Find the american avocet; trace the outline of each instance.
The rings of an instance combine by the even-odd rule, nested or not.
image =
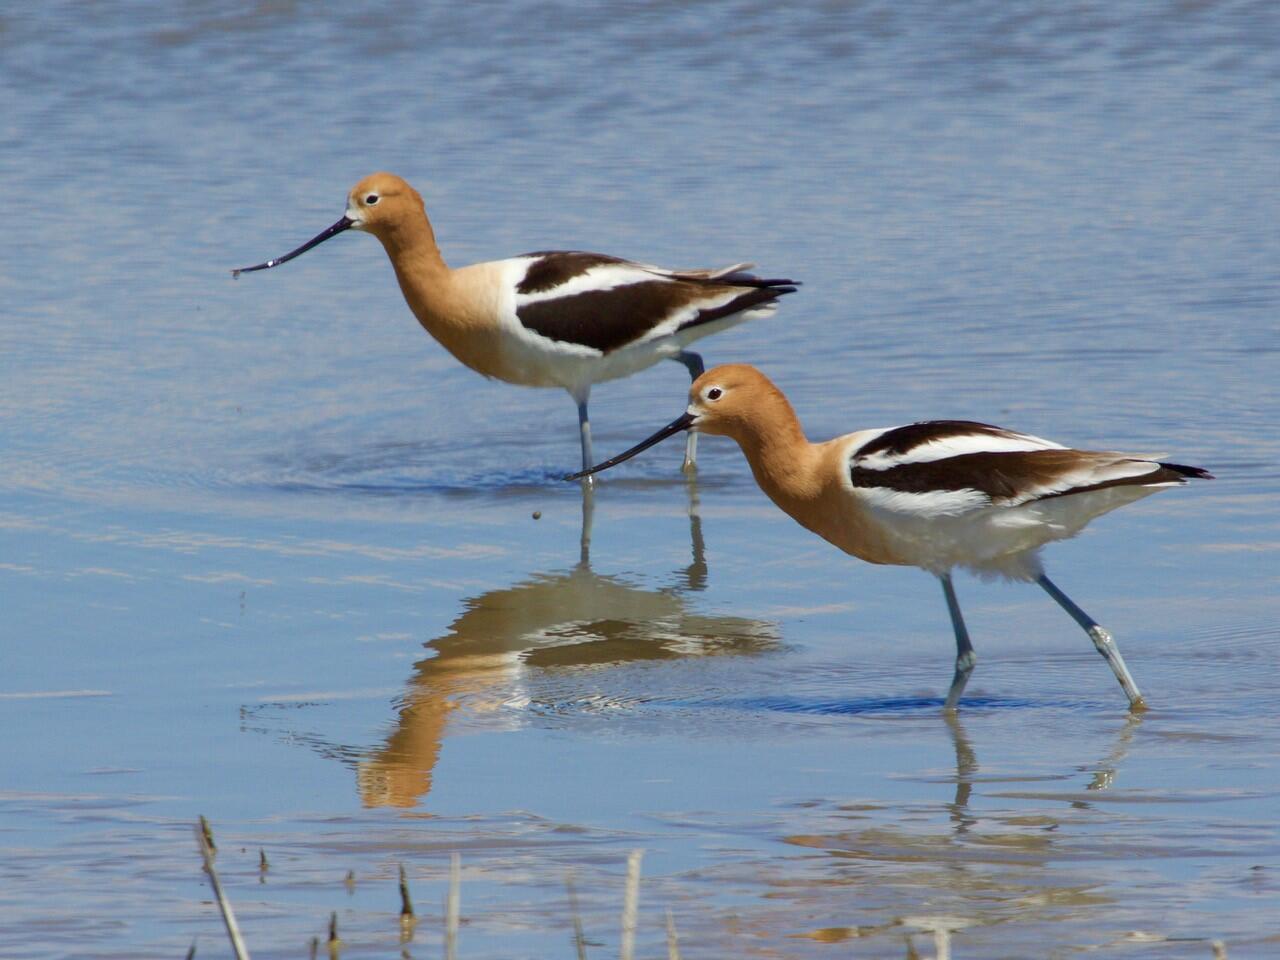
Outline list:
[[[375,173],[361,180],[349,193],[346,214],[316,237],[281,257],[234,271],[232,275],[275,267],[350,228],[371,233],[381,241],[391,261],[405,299],[421,325],[459,361],[483,375],[518,385],[565,388],[577,403],[584,470],[593,462],[587,405],[592,384],[633,374],[665,358],[681,362],[694,380],[704,369],[701,356],[684,348],[697,339],[773,311],[778,296],[796,291],[795,280],[763,279],[746,272],[752,265],[745,262],[717,269],[672,270],[582,251],[542,251],[451,270],[443,260],[419,193],[403,179],[390,173]],[[685,468],[693,467],[695,447],[691,434],[686,449]]]
[[[957,654],[954,677],[944,707],[955,709],[976,660],[952,584],[951,572],[954,567],[1039,584],[1089,635],[1119,681],[1135,711],[1144,708],[1143,700],[1111,635],[1084,612],[1045,575],[1038,550],[1048,542],[1075,536],[1092,518],[1189,478],[1213,478],[1201,468],[1157,461],[1147,456],[1070,449],[1043,439],[976,422],[942,420],[854,432],[823,443],[810,443],[785,395],[755,367],[734,364],[715,367],[693,382],[687,412],[645,441],[583,473],[594,473],[622,462],[671,435],[686,430],[731,437],[739,443],[762,490],[798,523],[854,556],[872,563],[917,566],[940,577],[955,635]]]

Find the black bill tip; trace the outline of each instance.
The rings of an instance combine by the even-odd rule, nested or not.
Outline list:
[[[622,463],[674,434],[690,429],[694,420],[694,415],[687,412],[643,441],[622,453],[591,467],[564,477],[566,481],[583,479]]]
[[[353,226],[354,221],[344,215],[342,218],[313,238],[292,251],[280,257],[268,260],[262,263],[243,268],[236,268],[231,271],[233,278],[238,278],[242,273],[251,272],[273,268],[298,256],[323,242]]]

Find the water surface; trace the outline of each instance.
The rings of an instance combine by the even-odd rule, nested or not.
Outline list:
[[[347,956],[437,955],[449,853],[463,854],[464,957],[572,956],[571,872],[592,956],[614,953],[627,853],[644,848],[640,953],[662,956],[669,907],[686,956],[899,956],[950,928],[956,956],[1206,957],[1221,938],[1235,959],[1276,953],[1280,491],[1276,158],[1280,153],[1280,17],[1270,4],[710,4],[367,6],[346,13],[276,2],[232,12],[220,5],[58,2],[0,15],[0,164],[8,189],[8,228],[0,234],[0,657],[0,957],[169,957],[226,950],[190,832],[197,813],[214,820],[224,879],[255,956],[298,957],[337,909]],[[731,444],[704,440],[697,486],[684,484],[674,441],[603,482],[586,545],[579,491],[554,479],[577,460],[569,398],[483,381],[453,361],[412,322],[377,243],[347,235],[278,270],[231,281],[229,269],[283,253],[338,218],[351,182],[382,167],[420,186],[451,264],[555,247],[591,248],[674,266],[745,261],[806,283],[775,317],[706,342],[707,360],[758,363],[788,391],[813,437],[931,417],[985,419],[1081,446],[1162,451],[1219,476],[1130,506],[1048,553],[1055,580],[1113,632],[1154,708],[1136,719],[1085,636],[1035,589],[963,579],[958,586],[981,659],[958,723],[940,717],[952,645],[941,590],[922,572],[861,566],[803,532],[764,501]],[[622,449],[682,410],[687,374],[671,363],[593,393],[597,451]],[[405,864],[423,920],[402,944],[394,878]]]

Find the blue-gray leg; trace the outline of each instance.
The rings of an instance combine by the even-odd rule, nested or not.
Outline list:
[[[1146,710],[1146,704],[1135,683],[1112,636],[1077,605],[1046,576],[1042,574],[1036,581],[1089,635],[1099,653],[1108,663],[1129,700],[1131,711]]]
[[[590,426],[588,412],[589,389],[580,396],[574,395],[577,404],[580,433],[582,464],[584,470],[594,466]],[[594,477],[587,476],[582,481],[585,486],[594,486]]]
[[[940,576],[955,635],[957,652],[954,677],[944,704],[944,710],[955,711],[977,659],[968,634],[956,596],[949,572]]]
[[[671,358],[686,367],[690,374],[691,382],[695,380],[705,372],[705,367],[702,357],[697,353],[683,350]],[[685,457],[682,467],[685,472],[692,472],[696,470],[696,458],[697,434],[691,430],[687,433]]]

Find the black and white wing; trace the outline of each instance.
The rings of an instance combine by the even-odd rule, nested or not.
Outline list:
[[[599,254],[576,251],[542,251],[511,259],[510,279],[514,287],[515,318],[525,330],[556,342],[606,353],[637,342],[670,336],[685,330],[739,314],[771,309],[778,297],[796,290],[796,282],[785,279],[764,279],[744,272],[751,264],[737,264],[717,270],[673,271]]]
[[[1070,449],[1050,441],[976,421],[928,421],[860,434],[849,453],[849,477],[856,494],[872,507],[922,516],[956,516],[993,505],[1006,507],[1120,486],[1152,487],[1185,482],[1188,477],[1208,478],[1210,474],[1199,468],[1161,462],[1138,455]]]

